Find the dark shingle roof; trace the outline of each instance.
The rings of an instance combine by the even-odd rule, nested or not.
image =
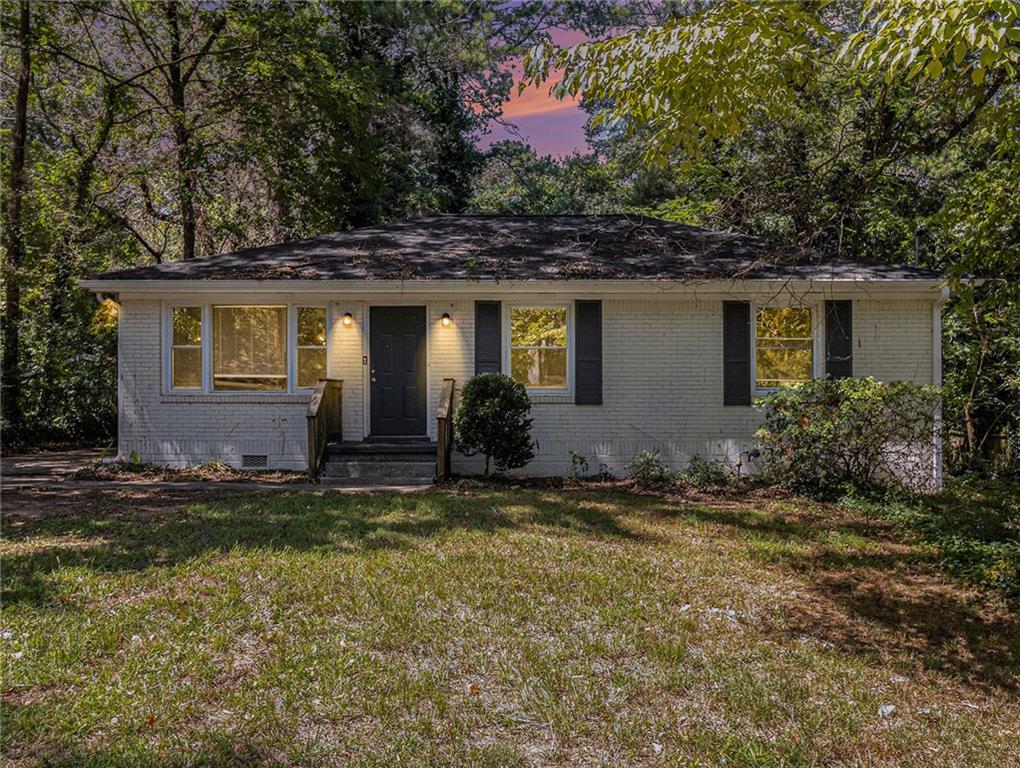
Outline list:
[[[487,280],[644,279],[689,280],[732,278],[757,279],[792,278],[838,280],[938,279],[938,273],[910,266],[816,257],[794,261],[770,254],[761,240],[744,235],[715,231],[645,217],[623,215],[522,216],[435,215],[417,217],[385,224],[192,260],[107,272],[98,278],[112,280],[165,280],[224,279],[271,280]]]

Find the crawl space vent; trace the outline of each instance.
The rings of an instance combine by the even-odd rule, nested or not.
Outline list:
[[[242,454],[241,459],[241,469],[268,469],[268,456],[264,454]]]

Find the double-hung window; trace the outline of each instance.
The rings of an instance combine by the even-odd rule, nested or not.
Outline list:
[[[509,369],[511,377],[529,389],[546,390],[566,390],[568,386],[569,365],[568,342],[568,306],[511,306],[509,310]]]
[[[327,372],[327,311],[325,307],[273,305],[170,306],[168,321],[168,386],[170,390],[196,390],[206,392],[286,392],[312,388]]]
[[[815,337],[813,323],[813,312],[810,307],[791,306],[787,307],[759,307],[755,314],[755,366],[754,383],[757,390],[769,390],[806,381],[813,377],[815,366]]]
[[[176,389],[201,389],[203,385],[202,374],[202,306],[173,306],[171,310],[171,353],[170,357],[171,375],[171,386]]]
[[[318,380],[326,377],[326,310],[322,307],[297,307],[296,312],[296,387],[301,388],[314,387]]]

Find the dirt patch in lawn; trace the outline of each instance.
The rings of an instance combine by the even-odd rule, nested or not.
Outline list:
[[[90,518],[101,517],[109,520],[126,519],[144,519],[164,516],[187,505],[252,491],[241,489],[235,490],[217,487],[211,484],[209,489],[180,488],[123,487],[112,489],[92,489],[85,487],[61,487],[57,485],[34,487],[5,489],[3,493],[4,532],[6,538],[11,538],[26,519],[55,519],[81,516],[86,510]]]

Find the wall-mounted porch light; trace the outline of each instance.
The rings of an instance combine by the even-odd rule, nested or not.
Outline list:
[[[448,312],[444,312],[441,317],[441,325],[444,327],[448,327],[452,324],[452,320],[450,315]]]
[[[342,321],[343,325],[347,327],[351,326],[353,323],[353,317],[351,312],[345,312],[343,316]]]

